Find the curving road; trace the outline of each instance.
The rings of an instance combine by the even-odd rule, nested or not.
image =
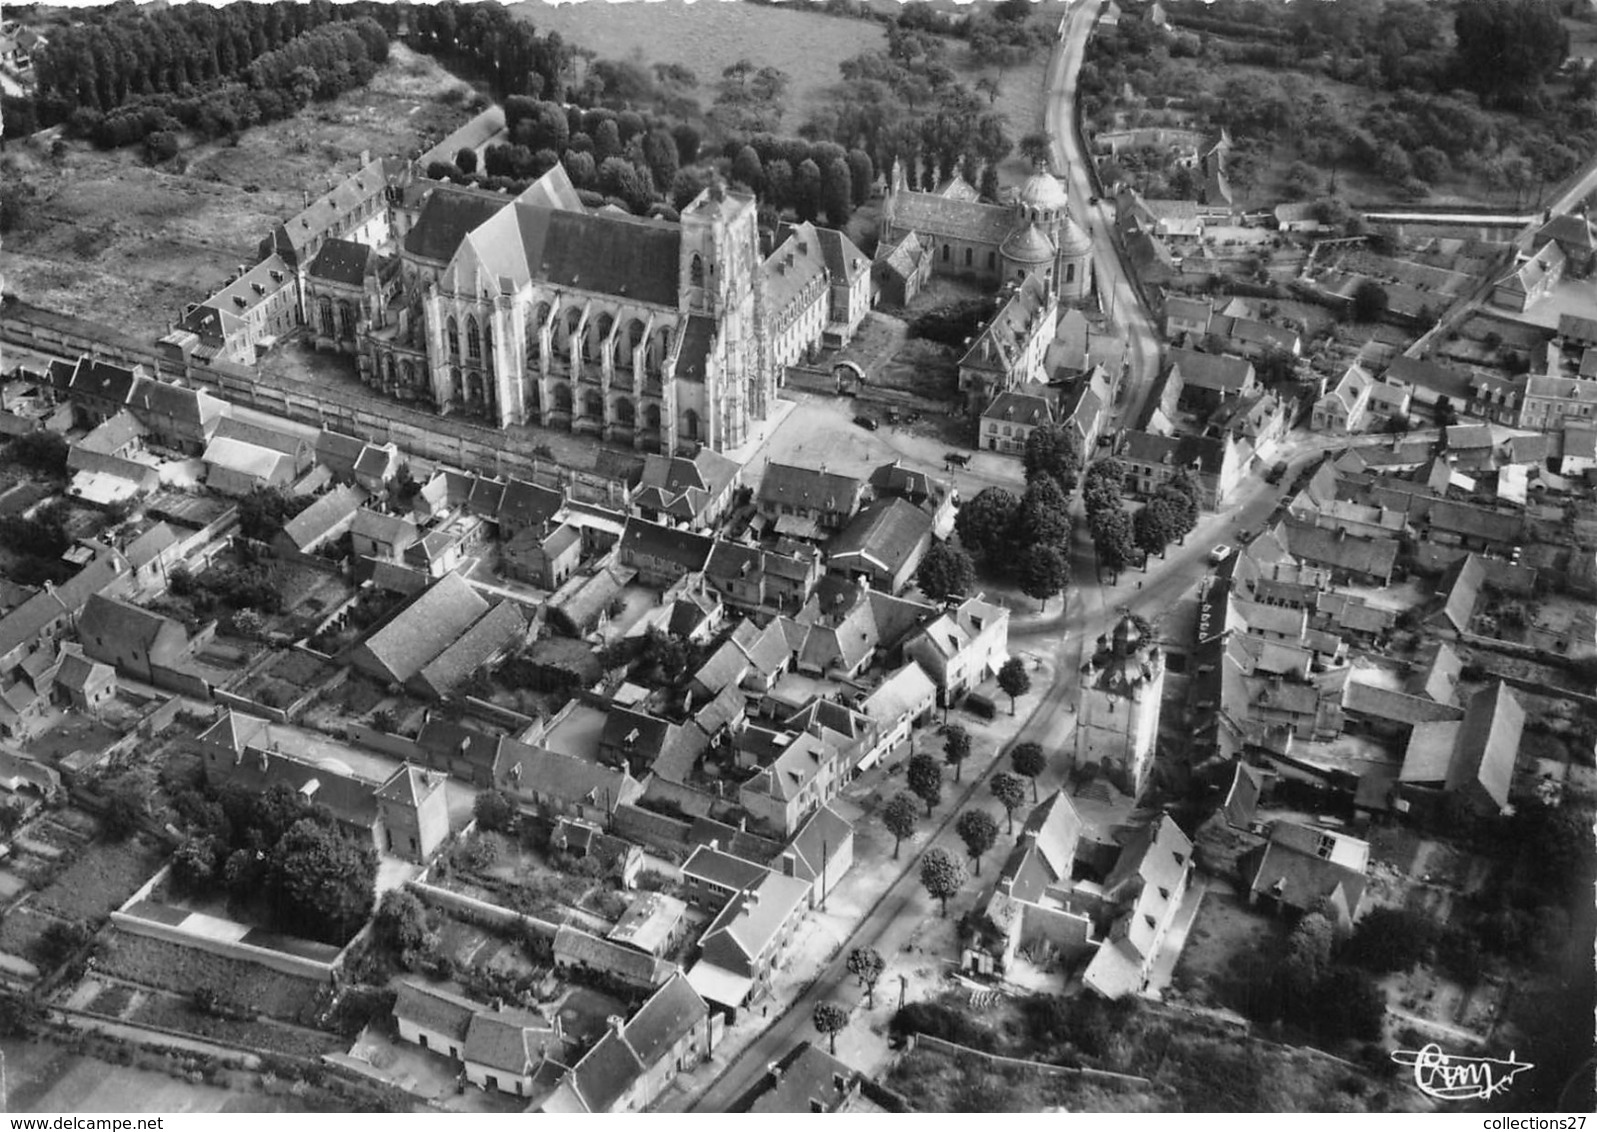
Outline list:
[[[1051,140],[1055,165],[1065,179],[1071,196],[1073,214],[1087,227],[1093,241],[1098,287],[1112,326],[1126,341],[1127,370],[1117,394],[1113,425],[1116,429],[1136,420],[1157,373],[1160,361],[1160,339],[1133,285],[1114,236],[1114,211],[1111,203],[1087,204],[1096,194],[1089,172],[1091,157],[1083,151],[1075,126],[1075,86],[1087,43],[1103,0],[1083,0],[1071,7],[1048,62],[1045,128]]]

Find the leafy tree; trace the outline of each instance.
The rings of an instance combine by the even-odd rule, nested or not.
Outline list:
[[[849,150],[846,155],[850,176],[850,184],[854,207],[863,206],[869,199],[875,179],[875,166],[869,154],[861,149],[855,148]]]
[[[838,157],[829,162],[824,169],[821,202],[827,222],[832,227],[841,229],[847,224],[853,210],[852,176],[846,158]]]
[[[1199,516],[1199,490],[1190,473],[1183,468],[1156,490],[1155,497],[1167,503],[1176,541],[1183,542],[1185,538],[1196,526]]]
[[[884,972],[885,964],[879,952],[869,946],[852,949],[846,962],[847,971],[858,979],[860,983],[867,990],[868,1007],[874,1008],[874,988]]]
[[[945,756],[945,761],[955,769],[955,782],[959,782],[963,763],[972,752],[972,739],[967,729],[958,724],[950,724],[943,728]]]
[[[1285,955],[1278,970],[1277,976],[1281,1005],[1287,1017],[1298,1021],[1313,1011],[1317,984],[1329,968],[1335,940],[1333,925],[1323,913],[1311,912],[1303,917],[1288,936]]]
[[[1156,496],[1133,515],[1133,533],[1136,546],[1148,555],[1157,554],[1163,559],[1169,543],[1174,540],[1177,524],[1171,506],[1167,501]]]
[[[1361,323],[1376,322],[1387,312],[1389,304],[1389,296],[1384,287],[1372,280],[1365,279],[1358,284],[1352,295],[1351,316],[1354,322]]]
[[[1011,763],[1016,773],[1031,781],[1033,802],[1038,800],[1036,779],[1047,769],[1047,757],[1041,745],[1035,742],[1028,741],[1017,744],[1011,752]]]
[[[1028,162],[1034,165],[1046,165],[1051,152],[1051,142],[1046,132],[1033,132],[1022,136],[1017,144],[1017,148],[1021,156]]]
[[[345,940],[372,912],[377,867],[376,853],[370,845],[362,845],[342,835],[334,825],[304,817],[292,825],[270,855],[283,921],[292,929],[329,942]]]
[[[1110,457],[1105,457],[1094,461],[1087,469],[1083,479],[1083,500],[1090,519],[1096,511],[1119,507],[1124,489],[1125,469],[1120,462]]]
[[[1062,547],[1068,544],[1070,533],[1070,522],[1067,499],[1056,480],[1050,476],[1042,476],[1032,481],[1026,489],[1017,512],[1013,542],[1017,546],[1041,546]]]
[[[835,1043],[836,1035],[847,1027],[849,1020],[849,1012],[843,1007],[835,1003],[824,1001],[816,1004],[811,1019],[817,1032],[829,1038],[830,1052],[835,1055]]]
[[[733,179],[747,185],[749,189],[757,194],[763,193],[765,184],[764,167],[758,152],[750,145],[744,145],[734,157],[731,170]]]
[[[1022,550],[1019,557],[1018,579],[1021,590],[1027,596],[1039,601],[1044,608],[1050,598],[1062,592],[1070,583],[1069,561],[1061,550],[1055,546],[1029,545]]]
[[[477,794],[473,806],[473,813],[480,830],[491,832],[508,832],[513,830],[519,817],[519,807],[514,798],[505,792],[497,790],[486,790]]]
[[[1559,17],[1559,9],[1545,0],[1464,0],[1456,9],[1454,20],[1456,73],[1461,84],[1481,94],[1484,104],[1518,106],[1542,84],[1542,77],[1555,73],[1569,53],[1570,37]]]
[[[963,811],[956,823],[955,831],[964,843],[968,853],[975,863],[975,874],[979,876],[980,857],[997,841],[998,828],[994,819],[985,811],[973,808]]]
[[[214,883],[218,872],[220,847],[216,837],[208,835],[196,835],[185,839],[174,855],[172,865],[172,876],[180,890],[199,893],[207,891]]]
[[[396,954],[415,951],[423,946],[428,934],[426,909],[418,897],[407,888],[396,888],[385,891],[374,918],[374,930],[379,941]]]
[[[916,576],[917,583],[924,594],[933,601],[943,601],[951,596],[969,593],[974,583],[975,571],[971,558],[965,551],[948,543],[938,542],[932,546],[922,561]]]
[[[999,771],[993,778],[990,784],[991,792],[1005,808],[1009,832],[1013,832],[1013,812],[1024,804],[1025,788],[1022,779],[1017,775]]]
[[[120,842],[126,840],[136,832],[145,815],[144,806],[127,790],[113,789],[101,818],[102,830],[109,840]]]
[[[469,147],[462,147],[456,154],[454,164],[460,171],[468,175],[477,171],[478,165],[478,156],[475,150]]]
[[[1023,458],[1026,481],[1029,485],[1044,475],[1055,480],[1065,495],[1074,490],[1082,464],[1081,457],[1075,438],[1069,429],[1060,424],[1046,424],[1032,430],[1026,441]]]
[[[1405,909],[1381,906],[1369,910],[1359,921],[1342,954],[1344,960],[1379,974],[1408,970],[1425,958],[1436,934],[1435,924],[1427,918]]]
[[[902,840],[914,833],[918,816],[918,804],[915,796],[906,792],[898,792],[888,802],[882,811],[882,822],[895,839],[894,860],[898,859],[899,851]]]
[[[820,169],[814,160],[806,159],[795,168],[793,194],[793,206],[800,220],[812,222],[818,218],[822,202],[822,179]]]
[[[1101,566],[1106,567],[1117,579],[1119,574],[1133,558],[1134,550],[1130,517],[1118,506],[1098,511],[1092,526],[1093,538]]]
[[[61,475],[65,473],[70,446],[64,437],[52,431],[41,429],[18,436],[11,440],[7,446],[8,457],[34,470],[53,475]]]
[[[934,807],[941,799],[942,784],[941,771],[937,762],[931,755],[919,754],[912,757],[907,767],[906,776],[910,791],[926,803],[928,816],[930,816]]]
[[[240,532],[246,538],[263,542],[271,542],[282,529],[284,524],[307,504],[279,488],[257,488],[240,500],[238,506]]]
[[[1008,551],[1009,541],[1019,509],[1019,500],[1003,488],[991,487],[984,489],[959,509],[954,523],[962,544],[973,552],[988,559],[1001,560]]]
[[[1015,702],[1017,697],[1025,695],[1031,689],[1031,680],[1023,659],[1017,656],[1012,656],[1005,661],[998,674],[997,681],[1000,688],[1011,699],[1011,715],[1015,715]]]
[[[1339,965],[1331,968],[1319,981],[1315,989],[1314,1012],[1308,1025],[1325,1039],[1373,1041],[1381,1036],[1386,1010],[1386,998],[1380,987],[1365,973],[1351,967]]]
[[[932,848],[923,856],[920,869],[920,881],[929,894],[940,901],[942,917],[947,917],[947,900],[956,895],[966,879],[965,871],[961,863],[941,848]]]

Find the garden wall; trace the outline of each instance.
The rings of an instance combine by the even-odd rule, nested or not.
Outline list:
[[[554,936],[559,925],[534,917],[515,912],[499,905],[431,885],[420,879],[413,879],[406,884],[424,903],[458,915],[467,922],[512,932],[521,930],[524,924],[543,935]]]
[[[613,832],[618,836],[644,845],[668,855],[679,855],[685,852],[692,827],[689,823],[643,809],[632,803],[624,803],[616,807],[612,821]]]
[[[1143,1077],[1087,1068],[1075,1068],[1013,1058],[989,1053],[929,1035],[913,1033],[906,1036],[906,1052],[921,1044],[952,1055],[958,1060],[979,1059],[994,1067],[1015,1068],[1048,1076],[1093,1080],[1125,1086],[1151,1087],[1153,1082]]]
[[[240,941],[217,939],[186,931],[181,927],[143,918],[128,911],[139,903],[149,900],[152,892],[169,877],[171,867],[169,863],[162,867],[119,908],[111,913],[110,919],[119,930],[228,958],[260,965],[282,973],[318,982],[331,983],[348,953],[348,944],[330,963],[260,947]]]

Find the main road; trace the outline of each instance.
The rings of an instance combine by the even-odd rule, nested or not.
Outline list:
[[[1050,138],[1056,170],[1066,179],[1074,216],[1086,227],[1093,242],[1093,259],[1099,292],[1112,326],[1125,339],[1128,367],[1116,397],[1115,426],[1136,420],[1160,365],[1160,339],[1130,277],[1114,235],[1113,207],[1108,202],[1088,203],[1098,198],[1089,172],[1091,157],[1084,150],[1075,127],[1076,85],[1086,46],[1103,0],[1083,0],[1073,5],[1063,22],[1048,63],[1044,126]]]

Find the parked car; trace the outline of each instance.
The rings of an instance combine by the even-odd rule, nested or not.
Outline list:
[[[1212,548],[1209,554],[1209,561],[1214,564],[1220,564],[1230,557],[1232,549],[1229,545],[1223,544],[1219,544]]]
[[[876,419],[870,415],[864,414],[858,414],[853,419],[855,424],[860,427],[870,431],[876,431],[879,427]]]
[[[945,464],[956,467],[965,468],[968,466],[970,458],[969,454],[963,454],[955,452],[946,452],[943,457]]]

